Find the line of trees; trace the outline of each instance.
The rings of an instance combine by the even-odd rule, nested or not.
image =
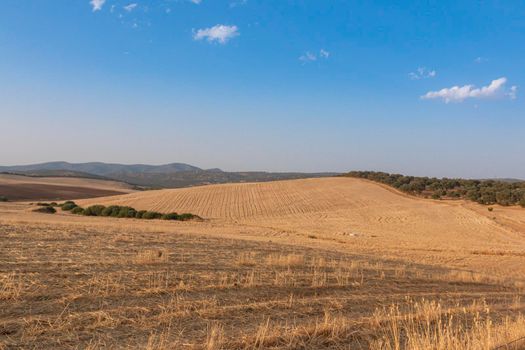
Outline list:
[[[362,178],[389,185],[403,192],[435,199],[465,199],[486,205],[499,204],[504,206],[517,205],[525,206],[525,182],[511,182],[492,180],[481,180],[437,178],[406,176],[399,174],[391,174],[383,172],[363,171],[352,171],[342,176]]]
[[[131,218],[152,220],[154,219],[185,221],[202,219],[198,216],[190,213],[179,214],[174,212],[170,213],[161,213],[153,211],[137,210],[128,206],[120,206],[114,205],[110,206],[94,205],[84,208],[80,207],[74,201],[67,201],[60,204],[54,203],[38,203],[36,204],[42,207],[34,211],[45,213],[55,213],[56,211],[53,207],[60,207],[63,211],[67,211],[77,215],[122,218]]]

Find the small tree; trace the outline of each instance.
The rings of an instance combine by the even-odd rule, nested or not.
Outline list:
[[[56,213],[56,209],[50,206],[43,206],[34,210],[33,211],[35,212],[48,214],[52,214]]]
[[[102,211],[105,209],[105,206],[101,205],[94,205],[85,209],[83,214],[86,216],[101,216]]]
[[[61,207],[63,211],[69,211],[77,207],[77,206],[74,202],[68,201],[70,202],[63,203]]]
[[[101,213],[101,216],[110,217],[117,217],[121,208],[120,206],[112,205],[113,206],[109,206],[103,209]]]
[[[184,221],[199,219],[201,219],[202,218],[197,215],[189,213],[184,213],[179,215],[179,220]]]
[[[162,216],[162,214],[154,211],[146,211],[142,216],[143,219],[151,220],[154,219],[160,219]]]
[[[144,214],[148,211],[142,210],[139,211],[137,211],[135,215],[135,218],[142,219]]]
[[[166,220],[180,220],[180,216],[176,213],[174,212],[175,213],[170,213],[162,215],[161,219]]]
[[[78,207],[73,208],[71,211],[72,214],[81,215],[85,214],[84,213],[84,209],[82,207],[76,206]]]
[[[117,217],[122,218],[134,218],[137,212],[134,208],[130,207],[120,207]]]

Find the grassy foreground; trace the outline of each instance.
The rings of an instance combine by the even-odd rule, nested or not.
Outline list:
[[[48,216],[53,223],[23,220],[5,221],[0,226],[0,249],[5,253],[0,260],[0,349],[134,348],[145,349],[429,349],[492,349],[525,335],[523,286],[493,276],[401,262],[315,248],[311,248],[255,239],[237,239],[215,228],[213,235],[195,235],[195,223],[187,223],[189,232],[174,234],[159,221],[154,224],[143,224],[139,221],[127,226],[115,220],[98,221],[95,227],[87,217]]]

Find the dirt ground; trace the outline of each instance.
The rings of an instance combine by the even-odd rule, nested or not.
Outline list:
[[[391,329],[400,327],[403,340],[409,334],[408,321],[414,319],[435,327],[443,317],[450,317],[447,335],[460,319],[462,329],[483,329],[491,337],[481,345],[471,340],[485,337],[480,333],[455,347],[448,345],[439,348],[489,349],[525,334],[525,324],[519,317],[525,310],[525,210],[496,207],[492,213],[484,207],[464,202],[442,202],[412,198],[364,180],[336,178],[286,181],[260,184],[220,185],[178,190],[150,191],[114,197],[80,201],[84,206],[91,203],[132,205],[137,208],[196,213],[206,218],[201,222],[171,222],[74,216],[60,211],[55,215],[32,213],[33,206],[23,203],[0,203],[0,349],[90,348],[165,349],[394,349],[396,341]],[[400,339],[401,348],[424,349],[435,341],[415,347]],[[508,317],[508,326],[491,329]],[[397,322],[401,319],[408,323],[401,327]]]
[[[53,201],[110,196],[134,192],[132,186],[119,182],[94,179],[73,178],[61,177],[34,177],[5,174],[0,174],[0,196],[5,196],[11,201]]]

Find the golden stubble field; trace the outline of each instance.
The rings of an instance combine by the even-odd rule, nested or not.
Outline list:
[[[484,207],[460,201],[448,202],[412,198],[368,181],[345,178],[326,178],[251,184],[230,184],[171,190],[138,192],[126,195],[77,201],[81,204],[118,204],[159,211],[191,212],[206,218],[201,222],[175,222],[83,217],[62,213],[51,215],[31,213],[32,207],[23,203],[0,204],[0,348],[50,348],[231,349],[492,349],[507,343],[509,349],[521,349],[523,342],[510,342],[525,336],[525,321],[521,315],[525,310],[525,209],[495,207],[491,213]]]

